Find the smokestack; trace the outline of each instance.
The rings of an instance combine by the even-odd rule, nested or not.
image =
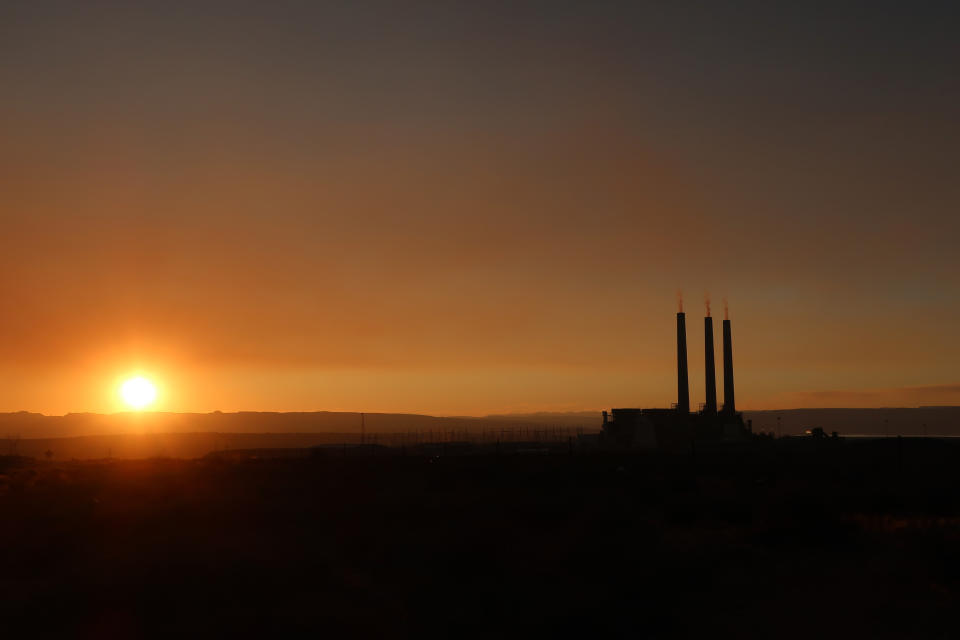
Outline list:
[[[712,414],[717,413],[717,400],[714,347],[714,336],[712,318],[709,314],[708,316],[704,318],[705,334],[705,369],[706,397],[705,412]]]
[[[678,397],[677,408],[680,413],[689,413],[690,409],[686,342],[685,319],[685,315],[682,311],[677,313],[677,347],[678,369]]]
[[[731,324],[729,319],[723,319],[723,355],[724,377],[724,412],[731,415],[736,412],[735,404],[734,381],[732,354]]]

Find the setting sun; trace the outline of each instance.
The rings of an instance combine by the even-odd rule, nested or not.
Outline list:
[[[152,382],[143,377],[134,377],[124,382],[120,388],[120,394],[125,403],[130,407],[136,410],[141,410],[152,404],[155,400],[157,395],[156,388]]]

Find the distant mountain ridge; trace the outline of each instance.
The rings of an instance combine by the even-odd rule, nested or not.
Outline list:
[[[54,416],[25,412],[0,414],[0,439],[15,437],[23,439],[76,437],[134,433],[149,434],[175,433],[297,434],[359,433],[361,429],[361,413],[319,411],[313,412],[163,413],[159,412],[104,414],[82,413]],[[816,427],[846,435],[960,435],[960,406],[930,406],[910,408],[745,410],[744,418],[752,421],[754,431],[779,431],[780,435],[800,434],[806,429]],[[601,422],[601,411],[495,414],[479,417],[389,413],[363,413],[364,427],[367,433],[392,433],[442,431],[470,431],[549,428],[599,430]]]
[[[0,438],[18,436],[23,439],[75,437],[135,433],[273,433],[359,433],[361,429],[361,412],[308,412],[165,413],[157,412],[105,414],[81,413],[53,416],[24,412],[0,414]],[[600,412],[579,414],[528,414],[479,417],[442,417],[418,414],[364,413],[362,419],[366,433],[400,433],[412,431],[477,431],[493,429],[554,427],[600,429]]]
[[[845,408],[744,411],[744,418],[752,421],[754,431],[775,432],[778,428],[781,435],[801,434],[806,428],[821,427],[827,432],[836,431],[842,435],[901,435],[908,436],[931,435],[960,436],[960,406],[924,406],[911,408]]]

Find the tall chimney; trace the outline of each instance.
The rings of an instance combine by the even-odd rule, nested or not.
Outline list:
[[[678,395],[677,410],[682,413],[689,413],[690,409],[689,398],[689,390],[687,360],[685,321],[685,314],[682,312],[677,312],[677,347],[678,369]]]
[[[729,319],[723,319],[723,354],[724,376],[724,404],[723,408],[724,412],[731,415],[736,412],[734,386],[734,380],[732,356],[732,347],[731,324]]]
[[[717,399],[714,346],[714,336],[712,319],[711,315],[704,318],[705,336],[705,369],[706,397],[705,412],[709,414],[715,414],[717,411]]]

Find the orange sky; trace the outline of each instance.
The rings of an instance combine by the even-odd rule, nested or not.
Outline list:
[[[6,9],[0,76],[11,97],[0,105],[4,144],[0,152],[0,294],[0,411],[29,410],[51,413],[117,410],[116,381],[136,371],[150,375],[162,386],[158,407],[167,410],[367,410],[453,414],[664,405],[674,401],[674,292],[686,292],[693,402],[703,401],[701,313],[704,294],[730,298],[739,406],[746,408],[960,404],[960,278],[955,75],[945,68],[936,23],[898,24],[897,15],[861,24],[840,19],[825,33],[804,15],[737,20],[735,32],[663,13],[656,29],[627,8],[585,9],[505,23],[479,7],[400,18],[283,5],[286,12],[240,2],[228,18],[175,3],[178,11],[119,10],[110,17],[55,3],[57,10]]]

